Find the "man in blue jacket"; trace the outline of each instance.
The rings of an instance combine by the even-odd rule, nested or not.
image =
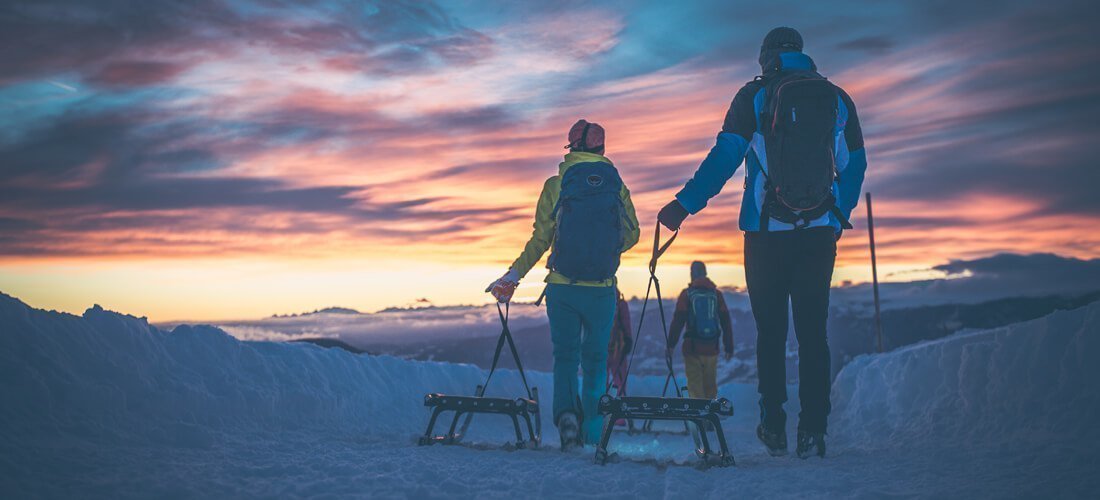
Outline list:
[[[796,451],[800,457],[825,456],[825,436],[830,405],[830,357],[826,333],[830,283],[839,239],[858,201],[867,164],[860,125],[852,99],[840,88],[824,82],[810,57],[802,53],[803,39],[793,28],[780,27],[768,32],[761,47],[759,61],[763,74],[742,87],[733,100],[715,145],[682,190],[658,213],[661,224],[676,231],[687,216],[701,211],[712,197],[718,194],[744,159],[746,166],[745,190],[740,211],[740,228],[745,234],[744,257],[747,285],[758,334],[757,353],[761,420],[756,433],[772,455],[787,454],[785,351],[789,302],[799,347],[799,397],[801,405]],[[825,124],[824,132],[814,135],[807,131],[814,121]],[[826,165],[813,177],[807,173],[816,162]],[[792,193],[804,188],[807,195],[797,199]],[[820,106],[820,102],[835,102],[835,106]],[[815,192],[813,182],[824,183]],[[823,201],[803,204],[804,199]]]

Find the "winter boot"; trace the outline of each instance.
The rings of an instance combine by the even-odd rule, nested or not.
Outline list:
[[[559,433],[561,450],[565,452],[584,445],[583,444],[578,417],[576,413],[568,411],[562,413],[558,418],[556,423]]]
[[[785,431],[774,432],[764,427],[763,423],[757,426],[757,438],[766,446],[768,453],[772,456],[785,456],[788,452],[788,448],[787,437]]]
[[[820,457],[824,458],[826,454],[826,446],[824,438],[825,433],[811,433],[799,431],[797,437],[796,455],[800,458],[805,459],[815,454]]]

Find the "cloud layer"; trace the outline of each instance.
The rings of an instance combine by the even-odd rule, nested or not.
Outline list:
[[[1008,251],[1094,256],[1100,249],[1100,198],[1093,193],[1100,180],[1093,137],[1100,135],[1100,55],[1095,14],[1088,2],[1002,2],[997,8],[945,2],[770,3],[753,6],[715,1],[676,7],[662,2],[533,5],[511,2],[450,3],[309,1],[105,1],[46,0],[0,7],[0,237],[0,259],[96,259],[110,256],[237,255],[289,256],[386,255],[397,245],[416,258],[463,263],[508,263],[529,232],[529,216],[542,179],[555,172],[567,126],[580,116],[605,124],[609,151],[631,188],[642,219],[649,222],[704,157],[735,90],[757,73],[754,59],[761,35],[777,24],[799,27],[823,72],[850,91],[859,107],[871,163],[866,187],[876,194],[882,260],[915,267]],[[705,213],[690,220],[672,261],[699,257],[731,264],[741,260],[735,227],[741,180],[736,176]],[[842,241],[841,263],[865,259],[859,232]],[[637,249],[626,264],[641,264],[646,249]],[[474,244],[478,252],[453,251]]]

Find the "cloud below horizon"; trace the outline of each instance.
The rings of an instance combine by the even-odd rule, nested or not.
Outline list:
[[[943,278],[905,283],[887,283],[882,286],[883,309],[888,310],[952,304],[974,304],[1010,298],[1059,296],[1069,298],[1091,293],[1100,293],[1100,258],[1088,260],[1066,258],[1048,254],[999,254],[991,257],[968,260],[955,260],[934,269],[946,274]],[[345,310],[271,316],[264,318],[216,322],[217,326],[241,340],[282,341],[320,337],[338,338],[359,345],[397,345],[496,336],[500,330],[493,305],[471,305],[440,307],[426,307],[416,304],[406,308],[396,308],[370,313]],[[835,309],[870,313],[872,304],[871,291],[867,285],[837,287],[833,292],[830,305]],[[510,326],[516,331],[547,324],[544,311],[527,303],[513,304]],[[750,308],[744,290],[724,288],[730,308],[746,311]],[[634,297],[631,303],[636,318],[642,301]],[[159,325],[166,329],[188,322],[181,321]]]

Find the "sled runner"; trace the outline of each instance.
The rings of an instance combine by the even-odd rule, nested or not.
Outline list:
[[[615,427],[615,422],[623,418],[629,422],[640,420],[645,422],[642,427],[643,432],[652,430],[652,421],[682,421],[691,434],[696,445],[696,454],[706,462],[724,466],[735,465],[735,461],[728,449],[720,419],[733,414],[733,405],[728,399],[720,398],[712,400],[682,397],[682,392],[675,376],[671,358],[666,355],[668,373],[661,397],[645,397],[620,395],[616,398],[605,392],[599,401],[598,412],[604,416],[604,427],[595,454],[595,462],[600,465],[606,464],[610,456],[607,448]],[[674,233],[664,245],[660,245],[660,223],[658,223],[654,236],[653,253],[649,264],[650,278],[640,317],[636,338],[627,367],[625,378],[629,377],[634,351],[638,345],[651,291],[655,292],[666,344],[668,339],[667,323],[664,312],[659,282],[655,274],[657,261],[676,239],[678,232]],[[711,447],[707,428],[714,430],[718,443],[718,450]],[[676,397],[666,397],[670,385],[675,389]]]
[[[478,385],[474,396],[460,396],[435,393],[427,394],[424,399],[424,404],[432,410],[426,431],[419,439],[418,444],[423,446],[438,443],[447,445],[460,443],[465,434],[475,413],[505,415],[510,417],[515,433],[515,447],[520,449],[528,447],[537,448],[541,442],[541,427],[540,406],[537,387],[533,388],[529,386],[512,336],[508,327],[508,304],[502,310],[500,304],[496,304],[502,327],[489,373],[484,384]],[[484,397],[485,390],[495,371],[505,343],[507,343],[526,390],[527,397],[506,398]],[[441,414],[453,411],[453,417],[445,434],[439,435],[434,434],[434,428]]]
[[[695,433],[685,420],[683,429],[677,430],[666,428],[654,428],[654,420],[660,419],[645,419],[639,420],[635,417],[626,417],[614,420],[617,422],[625,421],[627,435],[647,434],[658,435],[687,435]],[[676,382],[674,374],[671,370],[666,378],[663,390],[661,394],[661,398],[665,398],[669,397],[669,387]],[[626,391],[616,391],[615,397],[620,398],[624,398],[629,396]],[[687,386],[681,388],[676,397],[682,397],[682,395],[687,393]],[[611,395],[609,390],[606,395]],[[617,425],[622,428],[622,423]]]
[[[605,415],[605,422],[601,440],[597,448],[595,460],[597,464],[603,465],[609,457],[607,448],[613,429],[613,423],[620,418],[635,418],[650,421],[661,420],[680,421],[693,424],[692,435],[696,443],[696,454],[706,462],[724,466],[736,464],[729,451],[721,425],[720,418],[734,415],[731,402],[725,398],[719,398],[712,400],[693,398],[637,397],[628,396],[618,397],[604,395],[599,402],[599,413]],[[718,450],[711,446],[707,428],[713,429],[718,442]]]
[[[617,427],[623,427],[625,423],[625,430],[629,435],[646,434],[652,434],[656,435],[667,434],[686,435],[690,433],[689,427],[685,424],[683,430],[653,429],[653,420],[642,420],[640,426],[634,418],[618,418],[614,420]],[[626,391],[608,382],[605,395],[611,396],[611,388],[615,389],[615,397],[622,398],[630,396]],[[666,378],[664,388],[660,397],[667,397],[669,385],[675,383],[673,371],[670,371]],[[687,391],[687,387],[681,387],[681,394]]]

